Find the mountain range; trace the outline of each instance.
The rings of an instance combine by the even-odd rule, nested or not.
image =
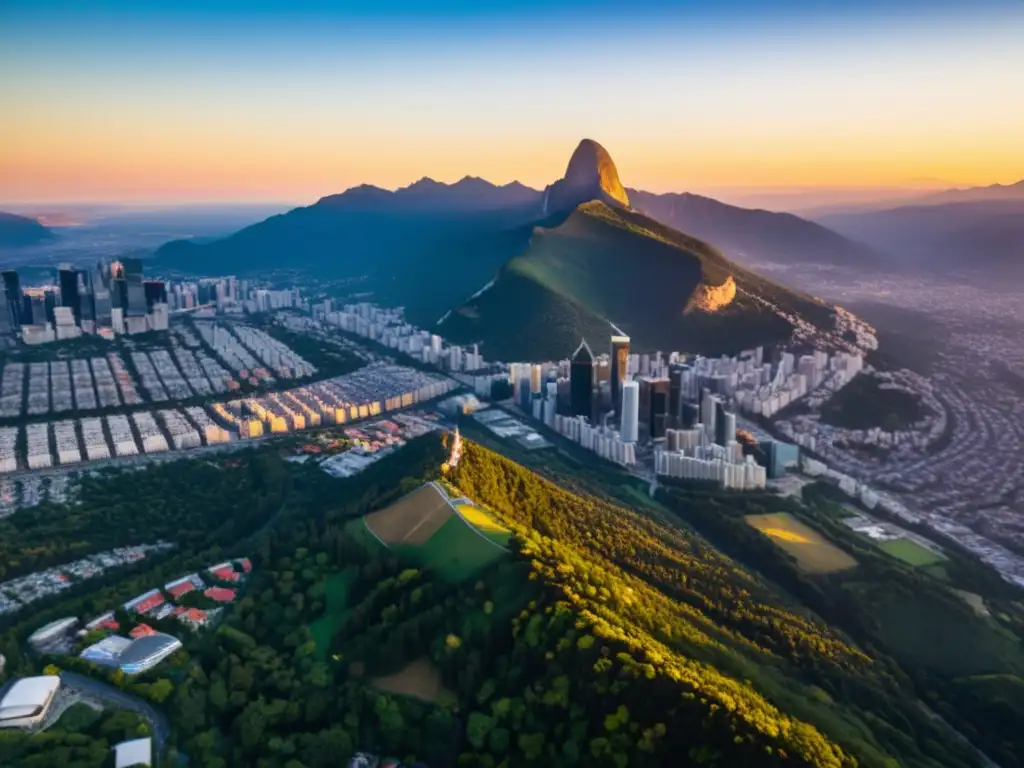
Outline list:
[[[827,214],[818,219],[824,226],[868,244],[872,248],[891,255],[892,262],[933,268],[937,266],[974,270],[999,274],[1009,271],[1024,271],[1024,182],[1010,187],[1002,187],[991,197],[992,187],[946,193],[911,204],[879,210]]]
[[[0,247],[22,247],[38,244],[54,239],[55,235],[51,230],[41,224],[35,219],[10,213],[0,212]]]
[[[213,243],[171,242],[157,252],[164,265],[186,271],[249,271],[306,267],[324,276],[358,280],[380,300],[404,305],[412,322],[428,327],[439,321],[440,332],[456,341],[483,342],[487,357],[506,359],[564,355],[585,335],[607,335],[611,323],[632,336],[640,348],[684,348],[707,353],[730,351],[789,337],[795,323],[830,331],[835,322],[832,310],[816,300],[765,280],[727,257],[718,246],[750,258],[860,263],[873,257],[867,248],[793,215],[747,210],[690,195],[660,195],[626,191],[608,151],[588,138],[577,146],[563,176],[541,192],[517,183],[499,186],[471,176],[449,185],[426,178],[393,192],[366,184],[266,220]]]

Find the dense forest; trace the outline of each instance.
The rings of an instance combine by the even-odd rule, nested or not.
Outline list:
[[[111,746],[122,741],[148,735],[148,728],[137,714],[122,710],[106,713],[95,710],[84,704],[75,704],[63,713],[58,724],[42,733],[33,735],[14,730],[0,730],[0,765],[22,768],[44,768],[112,765]]]
[[[521,765],[594,766],[975,766],[981,761],[934,713],[952,723],[1006,766],[1016,765],[1012,664],[995,678],[974,669],[944,677],[905,654],[868,607],[888,596],[867,576],[888,579],[891,594],[922,594],[925,605],[964,607],[944,589],[878,553],[850,549],[861,565],[845,575],[807,576],[741,517],[758,511],[790,511],[837,538],[827,499],[810,491],[805,503],[768,494],[737,494],[674,486],[642,505],[626,478],[611,477],[550,458],[561,486],[469,440],[444,480],[450,489],[481,504],[514,533],[508,554],[459,580],[397,555],[367,533],[360,518],[441,477],[447,450],[437,435],[426,435],[348,479],[335,479],[309,465],[287,463],[269,448],[215,462],[197,460],[87,481],[77,504],[38,508],[7,528],[9,553],[36,550],[16,562],[15,573],[137,538],[168,538],[180,546],[166,554],[77,587],[9,623],[0,638],[10,673],[38,672],[48,663],[98,676],[158,706],[170,716],[172,752],[198,766],[334,767],[358,749],[438,768],[510,768]],[[255,570],[218,627],[193,634],[176,629],[186,647],[164,665],[128,681],[71,659],[37,658],[24,651],[24,639],[38,624],[61,615],[86,615],[216,556],[250,556]],[[966,560],[951,557],[947,575],[965,588],[998,596],[992,610],[1010,610],[1014,598]],[[80,752],[61,762],[70,768],[97,764],[103,726],[93,723]],[[1010,655],[1011,622],[986,642]],[[985,639],[984,626],[953,611],[972,636]],[[61,514],[71,534],[56,533]]]

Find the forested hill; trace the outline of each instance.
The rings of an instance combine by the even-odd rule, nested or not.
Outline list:
[[[358,750],[437,768],[771,766],[971,768],[980,764],[974,752],[918,702],[904,668],[876,649],[890,646],[883,634],[858,646],[805,608],[809,604],[849,631],[870,623],[870,612],[843,624],[842,613],[862,611],[857,594],[823,575],[796,581],[786,574],[784,558],[750,546],[773,585],[715,549],[674,516],[673,509],[697,526],[741,524],[746,504],[769,503],[767,496],[673,489],[659,503],[624,492],[614,468],[562,477],[563,453],[535,458],[562,486],[466,439],[456,468],[444,470],[448,435],[419,437],[350,478],[332,478],[315,463],[292,463],[281,443],[267,443],[217,460],[204,456],[144,470],[129,483],[117,473],[88,479],[74,502],[14,514],[7,528],[9,551],[26,553],[9,564],[8,577],[148,536],[175,538],[176,549],[69,589],[0,622],[0,645],[8,675],[38,674],[49,664],[99,677],[164,710],[173,726],[163,765],[189,764],[206,767],[338,768]],[[93,617],[156,585],[225,558],[250,556],[254,571],[215,628],[193,633],[145,616],[182,639],[184,647],[165,663],[129,680],[71,656],[38,657],[24,640],[43,623],[64,616]],[[1004,768],[1014,767],[1015,711],[973,700],[974,692],[1015,690],[1009,675],[980,675],[976,682],[914,674],[931,707],[988,749]],[[31,765],[95,766],[109,723],[80,734],[65,721],[42,740],[10,734],[0,740],[0,765]],[[74,547],[42,546],[61,524]],[[178,502],[171,515],[139,487]],[[942,613],[978,637],[985,634],[960,614]],[[143,619],[115,611],[125,633]],[[801,502],[772,498],[793,512]],[[814,601],[819,587],[835,599]],[[851,573],[865,575],[866,555]]]
[[[532,578],[550,587],[540,619],[528,619],[549,630],[571,611],[574,631],[551,639],[556,671],[572,669],[569,699],[588,712],[576,727],[585,728],[586,718],[624,706],[635,729],[665,731],[657,743],[658,765],[769,765],[773,764],[946,766],[974,764],[974,756],[922,711],[904,675],[885,657],[873,658],[815,619],[785,603],[765,583],[690,534],[595,497],[570,493],[474,443],[467,443],[451,479],[461,492],[498,512],[523,540],[520,554],[531,559]],[[636,739],[608,728],[613,750],[641,763]]]

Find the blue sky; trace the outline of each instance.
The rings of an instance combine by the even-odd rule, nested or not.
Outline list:
[[[577,140],[588,135],[609,147],[627,184],[661,190],[731,186],[854,185],[897,184],[924,177],[957,184],[1015,180],[1023,175],[1019,138],[1024,132],[1024,0],[761,1],[619,2],[386,2],[138,0],[134,2],[3,0],[0,14],[0,100],[14,117],[0,124],[0,190],[16,198],[81,199],[133,197],[303,199],[365,181],[393,187],[427,174],[447,181],[469,174],[541,185],[560,173]]]

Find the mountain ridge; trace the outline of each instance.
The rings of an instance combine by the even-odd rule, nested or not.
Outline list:
[[[802,262],[848,265],[877,262],[878,257],[869,246],[843,236],[820,224],[789,213],[739,207],[727,204],[709,197],[686,192],[657,194],[631,188],[627,191],[636,208],[657,221],[710,242],[733,257],[745,260],[758,259],[785,263]]]
[[[53,231],[43,225],[37,219],[10,213],[0,212],[0,247],[9,247],[18,248],[42,243],[55,239],[56,235]]]
[[[630,336],[636,349],[680,349],[712,355],[790,339],[795,329],[788,315],[828,332],[836,325],[834,311],[817,300],[775,284],[738,265],[706,243],[665,226],[635,211],[612,207],[601,201],[591,201],[576,208],[565,218],[534,229],[529,248],[502,266],[492,284],[444,318],[437,330],[457,343],[481,343],[484,354],[493,359],[539,360],[564,358],[582,338],[609,335],[614,325]]]

